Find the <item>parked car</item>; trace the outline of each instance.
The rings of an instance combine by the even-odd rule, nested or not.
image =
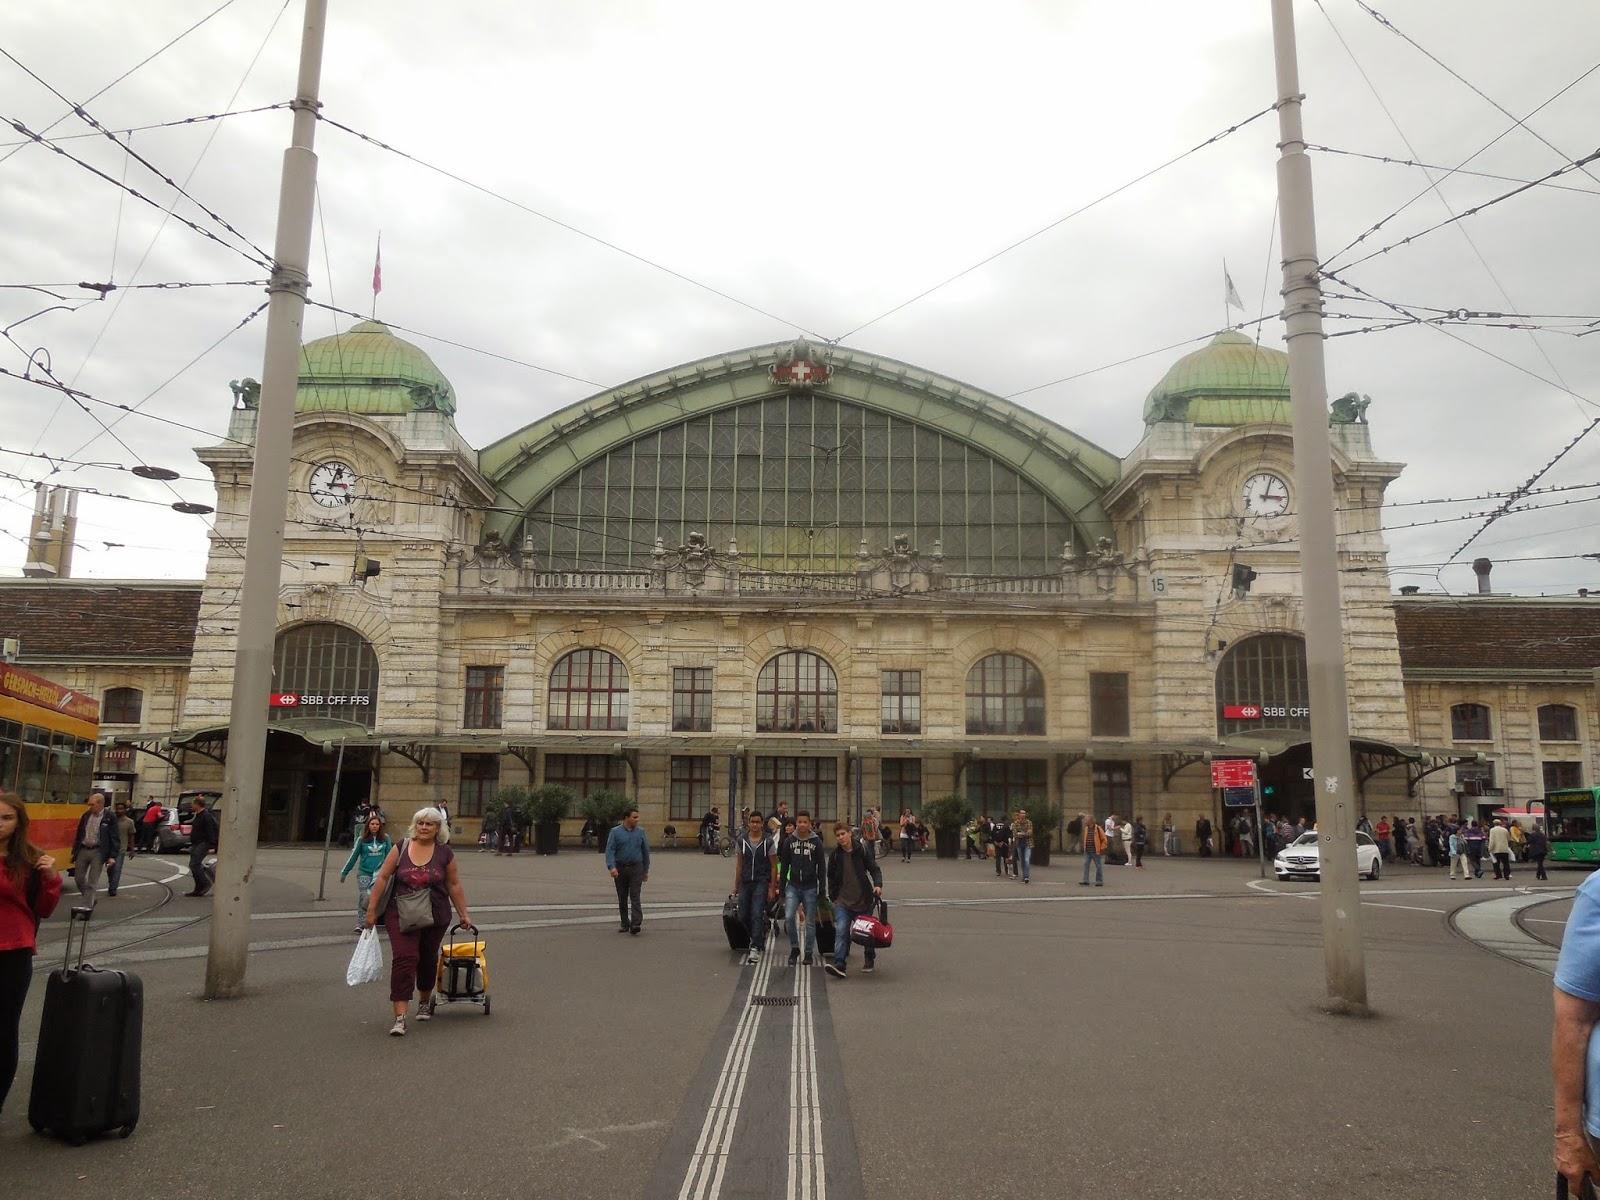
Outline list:
[[[1278,880],[1303,879],[1320,880],[1318,833],[1309,831],[1279,851],[1274,861],[1274,869]],[[1357,846],[1356,850],[1358,873],[1369,880],[1378,880],[1381,868],[1381,855],[1375,841],[1365,833],[1356,831]]]
[[[158,853],[168,853],[188,850],[191,845],[191,830],[190,821],[193,809],[193,798],[203,796],[214,809],[222,794],[217,791],[188,790],[181,793],[175,805],[171,807],[163,806],[161,819],[157,826],[154,850]]]

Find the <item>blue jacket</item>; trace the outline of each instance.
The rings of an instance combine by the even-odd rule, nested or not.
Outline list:
[[[616,869],[620,865],[637,862],[642,863],[644,870],[648,873],[650,865],[650,852],[646,835],[642,827],[636,826],[631,832],[621,825],[615,825],[609,832],[605,850],[606,870]]]

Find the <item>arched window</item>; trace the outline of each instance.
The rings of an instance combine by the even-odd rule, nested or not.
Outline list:
[[[756,726],[758,732],[836,732],[838,727],[838,684],[835,672],[825,659],[810,651],[786,651],[769,660],[757,675]]]
[[[966,733],[971,734],[1043,734],[1045,730],[1045,689],[1042,674],[1032,662],[1018,655],[1002,653],[989,655],[975,664],[968,673],[966,687]]]
[[[137,724],[141,721],[142,709],[142,690],[131,687],[117,687],[105,690],[102,703],[101,722],[105,724]]]
[[[548,725],[551,730],[626,730],[628,726],[629,677],[626,665],[617,656],[601,649],[583,649],[570,652],[557,661],[550,675]]]
[[[1265,729],[1306,730],[1310,729],[1308,679],[1304,642],[1299,636],[1281,634],[1261,634],[1231,644],[1218,665],[1215,684],[1217,726],[1219,736]]]
[[[1451,707],[1451,727],[1452,739],[1458,741],[1489,741],[1492,737],[1490,711],[1487,706],[1476,703],[1460,703]]]
[[[1575,742],[1580,740],[1578,730],[1577,711],[1573,706],[1562,704],[1551,704],[1538,707],[1539,737],[1541,741]]]
[[[273,698],[268,719],[282,720],[300,716],[319,716],[374,727],[378,700],[378,659],[370,643],[355,630],[335,623],[313,623],[294,627],[278,634],[274,651]]]

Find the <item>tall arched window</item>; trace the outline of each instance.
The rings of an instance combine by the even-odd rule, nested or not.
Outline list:
[[[601,649],[583,649],[570,652],[557,661],[550,675],[547,728],[581,730],[626,730],[628,726],[629,677],[626,665],[616,655]]]
[[[107,724],[137,724],[141,721],[142,711],[142,690],[132,687],[118,687],[107,689],[104,694],[101,711],[101,722]]]
[[[836,673],[826,660],[809,651],[786,651],[769,660],[758,674],[756,702],[756,727],[759,732],[836,732],[838,727],[838,686]]]
[[[1564,704],[1550,704],[1539,707],[1537,715],[1540,741],[1575,742],[1579,740],[1577,711],[1573,706]]]
[[[300,716],[317,716],[352,722],[371,728],[375,725],[378,696],[379,661],[370,643],[352,628],[327,622],[300,625],[279,633],[275,643],[273,686],[275,698],[268,717],[274,721]]]
[[[1491,717],[1489,708],[1483,704],[1469,702],[1453,705],[1451,709],[1451,729],[1452,739],[1458,741],[1487,741],[1492,739]]]
[[[987,656],[975,664],[968,673],[966,687],[966,733],[971,734],[1043,734],[1045,730],[1045,688],[1042,674],[1032,662],[1015,654],[1001,653]]]
[[[1286,634],[1261,634],[1236,642],[1228,648],[1218,666],[1215,683],[1216,713],[1219,736],[1265,729],[1306,730],[1310,729],[1308,679],[1304,642],[1300,637]]]

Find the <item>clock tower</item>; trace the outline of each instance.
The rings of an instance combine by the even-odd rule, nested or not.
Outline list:
[[[344,734],[373,731],[422,737],[439,732],[437,647],[442,637],[440,601],[449,547],[476,544],[495,491],[478,471],[476,454],[454,427],[455,390],[426,353],[377,321],[364,321],[343,332],[309,342],[301,350],[273,687],[273,730],[299,734],[305,746],[275,756],[305,763],[286,788],[289,827],[297,824],[320,746]],[[235,403],[225,440],[197,452],[215,476],[218,500],[183,724],[192,729],[226,724],[259,391],[252,380],[234,383]],[[263,828],[269,832],[274,810],[269,803]]]
[[[1152,689],[1158,738],[1173,742],[1222,737],[1275,750],[1309,738],[1309,712],[1304,690],[1301,587],[1287,355],[1231,330],[1173,364],[1145,399],[1145,435],[1123,461],[1121,477],[1104,498],[1121,543],[1148,560],[1154,582]],[[1367,402],[1352,395],[1334,404],[1330,410],[1352,735],[1394,740],[1407,728],[1381,518],[1385,490],[1402,468],[1375,455],[1365,414]],[[1387,787],[1394,774],[1376,777]]]

